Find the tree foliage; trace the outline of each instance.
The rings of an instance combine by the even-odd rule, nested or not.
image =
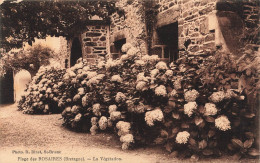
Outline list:
[[[68,1],[54,1],[48,0],[38,1],[24,0],[18,3],[14,0],[8,0],[3,2],[0,6],[0,10],[1,16],[0,20],[1,28],[1,47],[6,49],[10,49],[16,47],[21,47],[22,43],[27,42],[31,45],[35,38],[39,38],[44,39],[47,35],[54,36],[63,36],[69,38],[73,36],[79,32],[85,29],[90,22],[92,16],[96,15],[100,17],[105,21],[109,22],[109,15],[115,12],[119,11],[115,6],[115,0],[103,0],[95,1],[97,0],[79,1],[70,0]]]

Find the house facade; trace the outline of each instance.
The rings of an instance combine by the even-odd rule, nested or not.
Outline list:
[[[65,57],[64,64],[68,67],[74,65],[77,59],[82,57],[92,64],[96,63],[99,58],[104,58],[109,57],[115,59],[122,55],[121,48],[124,43],[128,42],[138,47],[143,54],[156,54],[167,61],[173,61],[182,55],[188,54],[194,56],[207,54],[207,51],[219,49],[232,53],[235,55],[240,56],[241,49],[249,49],[258,50],[259,44],[256,40],[245,41],[243,37],[246,30],[253,30],[259,28],[258,18],[259,10],[258,2],[253,0],[241,1],[205,0],[159,0],[151,1],[152,5],[157,10],[157,14],[150,17],[155,20],[149,32],[147,26],[147,21],[145,18],[145,9],[144,2],[140,0],[124,0],[117,2],[117,6],[124,10],[125,14],[121,17],[116,13],[110,16],[112,22],[106,23],[99,19],[95,20],[83,31],[67,42],[67,52],[64,53]],[[149,40],[150,44],[147,43]]]

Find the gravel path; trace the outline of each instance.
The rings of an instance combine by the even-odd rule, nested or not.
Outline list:
[[[155,147],[139,148],[134,150],[122,151],[121,148],[121,144],[116,136],[108,133],[100,133],[94,136],[87,133],[77,133],[67,129],[62,126],[61,114],[45,115],[27,115],[17,110],[16,104],[11,105],[0,105],[0,145],[1,143],[0,152],[0,163],[32,162],[36,163],[41,162],[47,163],[48,162],[65,162],[69,163],[80,162],[84,162],[89,163],[94,162],[115,163],[113,162],[122,163],[160,163],[183,162],[188,162],[188,160],[179,160],[170,156],[167,152],[160,147]],[[230,162],[229,158],[223,158],[211,160],[200,160],[200,162]],[[255,160],[243,160],[239,162],[258,162]]]

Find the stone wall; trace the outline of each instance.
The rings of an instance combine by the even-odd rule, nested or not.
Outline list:
[[[113,54],[118,52],[118,49],[115,49],[115,42],[126,38],[126,42],[130,43],[134,46],[138,47],[140,51],[144,54],[146,53],[145,28],[145,23],[143,19],[143,1],[141,0],[132,0],[130,3],[126,0],[122,0],[116,3],[116,4],[119,8],[124,10],[125,14],[121,16],[117,15],[116,13],[111,16],[110,35],[109,40],[111,48],[110,52]]]
[[[83,59],[86,59],[90,64],[95,63],[97,58],[100,57],[105,57],[105,56],[107,53],[106,46],[107,38],[108,26],[106,25],[94,25],[90,26],[87,26],[87,30],[81,34],[82,46]]]
[[[215,49],[215,28],[211,23],[214,22],[210,20],[212,15],[214,15],[216,3],[216,0],[195,0],[191,1],[187,0],[159,0],[159,13],[157,17],[158,20],[155,28],[159,28],[172,23],[178,23],[178,38],[178,43],[179,55],[183,55],[185,50],[190,52],[191,55],[198,55],[203,54],[203,51],[208,50]]]

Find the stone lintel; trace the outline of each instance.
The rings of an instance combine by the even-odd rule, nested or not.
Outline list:
[[[180,9],[179,5],[176,5],[174,6],[169,9],[158,14],[156,19],[157,19],[156,29],[157,28],[159,28],[166,25],[174,23],[178,21],[178,18],[180,14]]]

